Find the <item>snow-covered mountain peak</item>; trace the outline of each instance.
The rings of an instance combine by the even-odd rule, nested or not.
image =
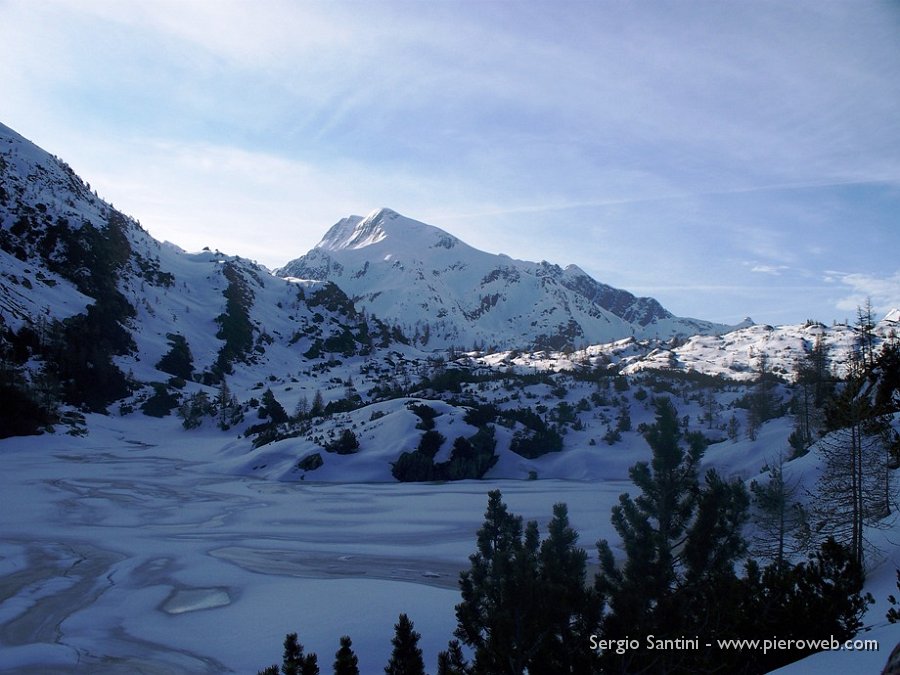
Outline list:
[[[339,250],[347,248],[355,248],[350,244],[358,238],[359,226],[366,220],[362,217],[357,215],[350,215],[340,220],[328,230],[320,242],[316,245],[315,249],[330,250]]]
[[[508,348],[532,345],[555,346],[598,343],[630,336],[665,337],[724,331],[727,327],[696,320],[677,318],[651,298],[638,298],[630,293],[601,284],[576,265],[561,266],[550,262],[527,262],[478,250],[443,230],[382,207],[363,218],[352,215],[335,224],[313,250],[276,271],[276,275],[335,282],[358,307],[404,330],[422,345],[434,348],[476,344]]]
[[[388,208],[381,208],[372,211],[366,216],[351,215],[342,219],[331,228],[316,248],[329,251],[352,250],[364,248],[385,240],[388,236],[389,223],[401,219],[401,215]]]
[[[406,217],[388,208],[381,208],[373,211],[364,217],[352,215],[344,218],[330,228],[318,245],[314,248],[330,252],[348,251],[362,249],[384,242],[383,248],[389,248],[388,253],[395,257],[399,254],[410,253],[436,247],[450,249],[459,243],[458,239],[438,228]]]

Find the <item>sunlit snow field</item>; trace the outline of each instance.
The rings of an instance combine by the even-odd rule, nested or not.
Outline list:
[[[362,673],[380,673],[389,658],[394,622],[406,611],[421,634],[427,669],[433,673],[437,654],[452,636],[459,570],[466,569],[491,488],[500,488],[511,511],[539,521],[544,535],[554,502],[565,501],[592,563],[596,561],[594,543],[601,537],[616,539],[609,523],[610,509],[622,491],[634,490],[627,481],[486,481],[433,485],[388,483],[336,484],[270,481],[215,472],[227,453],[218,434],[186,434],[163,422],[155,435],[142,428],[140,438],[156,438],[155,446],[135,441],[133,421],[95,416],[90,437],[46,436],[0,441],[0,672],[179,673],[250,673],[279,660],[284,634],[296,631],[307,650],[318,652],[322,672],[329,672],[340,635],[351,635]],[[877,672],[887,655],[821,655],[815,672],[844,672],[849,666]],[[892,569],[880,571],[884,596],[891,589]],[[890,630],[883,640],[897,640],[897,631]]]

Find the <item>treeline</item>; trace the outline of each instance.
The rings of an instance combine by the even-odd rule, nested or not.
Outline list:
[[[850,549],[829,537],[806,562],[790,563],[785,557],[761,561],[750,559],[743,529],[749,518],[751,498],[743,484],[709,471],[701,477],[699,468],[704,446],[695,435],[683,435],[676,409],[667,397],[656,400],[656,420],[644,433],[653,453],[650,461],[636,463],[629,472],[638,495],[622,494],[610,520],[622,542],[619,560],[607,540],[597,542],[600,568],[593,581],[587,578],[587,556],[569,522],[566,504],[557,504],[543,540],[537,525],[509,512],[499,491],[491,491],[469,569],[460,575],[461,602],[456,606],[457,627],[447,650],[439,654],[437,675],[521,675],[525,673],[691,673],[704,672],[763,673],[808,655],[806,651],[731,651],[705,647],[725,639],[781,638],[790,639],[852,638],[861,626],[861,617],[872,598],[861,595],[865,573]],[[403,615],[395,628],[394,653],[385,673],[425,673],[412,624]],[[318,665],[305,656],[302,665],[288,653],[287,642],[282,673],[318,674]],[[396,665],[401,656],[413,654],[403,667]],[[689,647],[661,649],[659,645],[679,645]],[[279,672],[274,665],[264,673]]]
[[[0,240],[0,248],[24,260],[39,254],[51,271],[72,282],[79,292],[94,300],[84,312],[62,320],[39,318],[32,324],[26,323],[14,331],[0,318],[0,391],[6,404],[0,410],[0,437],[38,433],[60,420],[59,405],[66,404],[94,412],[104,412],[109,404],[132,392],[133,382],[114,364],[114,357],[133,352],[135,344],[125,325],[137,312],[116,286],[120,274],[133,255],[126,231],[132,226],[119,212],[109,211],[105,228],[99,228],[85,222],[75,229],[62,216],[52,223],[45,214],[40,222],[25,213]],[[148,266],[148,281],[162,285],[169,283],[169,278],[157,276]],[[53,279],[42,278],[49,287],[58,283]],[[21,282],[29,291],[32,283],[24,278]]]
[[[431,481],[477,479],[482,478],[498,459],[495,453],[496,444],[494,427],[475,417],[471,413],[466,416],[466,422],[478,428],[477,432],[469,437],[459,436],[454,441],[449,459],[443,462],[435,462],[434,458],[447,439],[435,429],[435,418],[440,415],[429,405],[420,404],[408,406],[410,410],[420,418],[417,428],[424,431],[416,450],[402,453],[392,465],[392,476],[399,481]]]
[[[406,614],[401,614],[395,627],[395,634],[392,640],[393,650],[384,672],[388,675],[424,675],[424,662],[421,649],[417,646],[421,635],[414,630],[413,624]],[[304,654],[304,649],[295,632],[285,636],[281,668],[276,663],[258,672],[258,675],[320,675],[317,653]],[[340,646],[335,655],[333,666],[333,675],[359,675],[358,658],[352,648],[352,642],[350,636],[341,636]]]

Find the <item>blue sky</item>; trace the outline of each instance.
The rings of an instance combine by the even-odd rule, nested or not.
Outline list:
[[[66,161],[105,198],[140,221],[153,235],[193,250],[209,245],[276,267],[309,250],[339,218],[384,206],[446,229],[476,247],[525,259],[577,264],[603,282],[658,299],[675,314],[732,323],[748,315],[761,324],[851,319],[868,296],[879,313],[900,303],[900,3],[862,0],[793,2],[683,1],[432,2],[148,1],[0,0],[0,120]]]

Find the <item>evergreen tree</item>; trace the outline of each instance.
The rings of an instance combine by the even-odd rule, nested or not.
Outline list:
[[[16,436],[37,434],[46,429],[57,419],[55,411],[45,410],[39,403],[34,400],[33,393],[26,387],[20,387],[7,384],[0,384],[0,399],[3,403],[0,407],[0,438],[6,438]]]
[[[734,442],[739,438],[740,430],[740,423],[736,416],[732,414],[728,422],[727,429],[727,434],[729,439]]]
[[[345,400],[350,401],[358,400],[359,396],[354,383],[352,377],[348,376],[347,380],[344,383],[345,388],[344,395]]]
[[[193,429],[198,427],[202,424],[203,418],[212,413],[212,408],[208,395],[205,391],[201,390],[190,395],[178,408],[178,415],[182,420],[182,424],[185,429]]]
[[[169,341],[170,349],[160,360],[156,365],[157,369],[168,374],[188,380],[192,379],[193,367],[193,357],[189,346],[183,335],[170,333],[166,336]]]
[[[853,637],[861,627],[866,607],[874,601],[869,594],[862,595],[864,576],[862,568],[855,562],[849,549],[828,538],[809,561],[795,565],[773,562],[762,570],[751,560],[744,578],[740,634],[749,638],[765,638],[775,635],[784,639],[817,641],[828,635],[842,643]],[[813,653],[815,649],[811,646],[804,650],[753,652],[744,655],[743,671],[757,673],[768,672]]]
[[[448,645],[448,650],[438,653],[438,668],[437,675],[472,675],[471,669],[462,652],[461,646],[458,640],[451,640]]]
[[[458,480],[474,478],[481,479],[499,459],[495,452],[496,443],[495,434],[495,429],[491,424],[480,428],[473,436],[467,438],[460,436],[455,439],[449,460],[441,465],[440,470],[445,478],[451,480]]]
[[[623,432],[631,431],[632,425],[629,406],[626,404],[621,406],[617,419],[616,431]]]
[[[328,452],[333,452],[339,454],[352,454],[357,452],[360,446],[357,436],[351,429],[346,428],[341,431],[339,438],[327,444],[325,448]]]
[[[652,450],[651,463],[641,462],[632,467],[629,475],[642,494],[633,499],[626,493],[612,512],[612,522],[621,538],[626,558],[619,568],[607,541],[599,541],[600,568],[595,585],[610,606],[602,621],[603,637],[622,640],[638,629],[662,639],[695,634],[701,631],[710,636],[733,635],[733,618],[719,603],[737,583],[733,565],[745,550],[740,531],[746,517],[748,499],[741,483],[724,481],[714,472],[708,472],[702,487],[696,471],[704,448],[695,435],[689,435],[690,444],[686,450],[680,446],[681,433],[675,408],[667,398],[656,401],[656,422],[644,434]],[[612,672],[687,672],[701,664],[685,662],[692,657],[683,650],[627,650],[625,654],[604,653],[604,668]],[[693,658],[702,659],[706,652],[698,652]]]
[[[498,489],[490,492],[484,522],[477,535],[477,551],[470,556],[471,568],[460,575],[462,602],[455,607],[458,625],[454,635],[474,650],[473,673],[500,673],[521,674],[535,645],[534,621],[537,612],[536,595],[538,538],[536,523],[529,523],[527,540],[523,535],[522,518],[509,513]]]
[[[600,589],[608,594],[614,618],[628,626],[651,626],[651,614],[657,601],[667,595],[675,580],[675,548],[680,545],[690,517],[695,508],[698,488],[697,469],[701,453],[692,450],[686,453],[679,445],[680,433],[676,411],[667,398],[657,400],[656,423],[644,434],[653,452],[651,463],[641,462],[633,466],[629,472],[633,482],[643,493],[636,499],[627,494],[620,496],[619,505],[613,508],[612,523],[621,537],[627,560],[622,569],[618,570],[607,542],[601,541],[599,545],[602,572],[599,582]]]
[[[41,369],[31,375],[33,398],[42,411],[46,419],[50,422],[54,421],[58,416],[58,407],[61,396],[61,391],[59,383],[54,374],[46,363]]]
[[[297,633],[291,633],[286,635],[283,646],[284,647],[281,671],[283,675],[319,675],[319,671],[316,653],[311,653],[304,656],[304,650],[302,644],[298,641],[298,637]]]
[[[538,556],[539,572],[538,578],[540,641],[529,663],[529,673],[591,673],[596,660],[593,652],[584,648],[599,625],[600,604],[595,592],[586,586],[586,552],[577,546],[578,535],[569,523],[567,506],[561,502],[553,506],[554,515],[548,526],[548,536],[541,544]]]
[[[875,600],[868,594],[862,595],[865,576],[862,566],[853,558],[852,552],[829,537],[803,569],[806,574],[801,574],[798,584],[804,610],[808,614],[803,624],[809,635],[833,635],[841,642],[853,637],[863,625],[862,620],[866,607]]]
[[[875,362],[875,341],[876,337],[874,331],[875,326],[874,311],[871,302],[871,298],[867,298],[865,305],[861,307],[857,307],[857,322],[855,327],[857,331],[857,339],[862,362],[866,368],[870,370],[874,368]]]
[[[318,417],[323,415],[325,410],[325,406],[322,394],[320,390],[316,390],[309,412],[309,417]]]
[[[797,435],[792,444],[799,453],[805,451],[811,444],[824,422],[823,410],[825,403],[833,392],[833,387],[827,345],[819,335],[812,348],[807,349],[804,355],[798,362],[795,369],[795,379],[798,390],[793,401],[798,423],[796,431]]]
[[[352,643],[349,636],[342,636],[340,639],[340,647],[335,656],[335,660],[333,666],[334,675],[359,675],[358,659],[352,649]]]
[[[567,673],[590,673],[594,657],[587,647],[590,635],[598,624],[599,604],[592,591],[585,587],[586,552],[576,547],[577,535],[570,526],[565,504],[556,504],[548,538],[541,543],[536,522],[530,522],[523,528],[521,517],[510,514],[498,491],[491,491],[485,520],[478,533],[477,552],[470,556],[471,568],[460,575],[462,601],[456,608],[458,624],[455,635],[475,651],[471,672],[475,674]],[[448,672],[467,672],[465,663],[450,649],[441,660]]]
[[[318,666],[317,656],[314,652],[310,654],[306,655],[301,668],[300,675],[320,675],[320,670]]]
[[[900,604],[895,596],[892,594],[887,597],[891,605],[886,615],[886,617],[891,624],[900,622],[900,610],[897,609]],[[897,586],[899,592],[900,590],[900,569],[897,569],[896,573],[897,579]]]
[[[300,675],[302,666],[305,659],[302,644],[299,642],[297,633],[290,633],[286,635],[283,646],[283,658],[281,672],[285,675]]]
[[[763,423],[775,417],[778,413],[778,402],[775,396],[775,385],[778,379],[771,371],[767,354],[763,352],[758,356],[756,372],[757,376],[756,383],[748,401],[747,435],[751,440],[755,440],[759,429]]]
[[[261,398],[261,404],[259,412],[261,419],[269,418],[272,424],[281,424],[290,420],[285,410],[277,400],[271,390],[267,388]]]
[[[421,635],[414,630],[413,624],[405,613],[400,615],[398,621],[395,625],[395,634],[392,640],[393,650],[389,661],[384,670],[387,675],[424,675],[424,663],[421,649],[417,646]]]
[[[877,359],[875,372],[878,383],[874,402],[876,410],[879,414],[887,414],[900,411],[900,345],[894,336],[892,340],[883,344],[881,351]]]
[[[746,551],[746,545],[741,533],[748,516],[749,497],[741,480],[727,481],[721,478],[715,470],[709,470],[705,476],[704,484],[700,489],[693,521],[687,529],[683,549],[680,555],[684,570],[682,583],[686,586],[713,583],[717,578],[734,576],[734,564]]]
[[[245,360],[253,345],[254,327],[249,314],[249,308],[253,306],[254,295],[236,263],[227,260],[221,268],[224,276],[228,281],[228,285],[223,294],[226,298],[226,309],[215,320],[219,327],[216,337],[224,342],[218,354],[214,369],[216,375],[229,374],[233,371],[233,363],[239,360]]]

